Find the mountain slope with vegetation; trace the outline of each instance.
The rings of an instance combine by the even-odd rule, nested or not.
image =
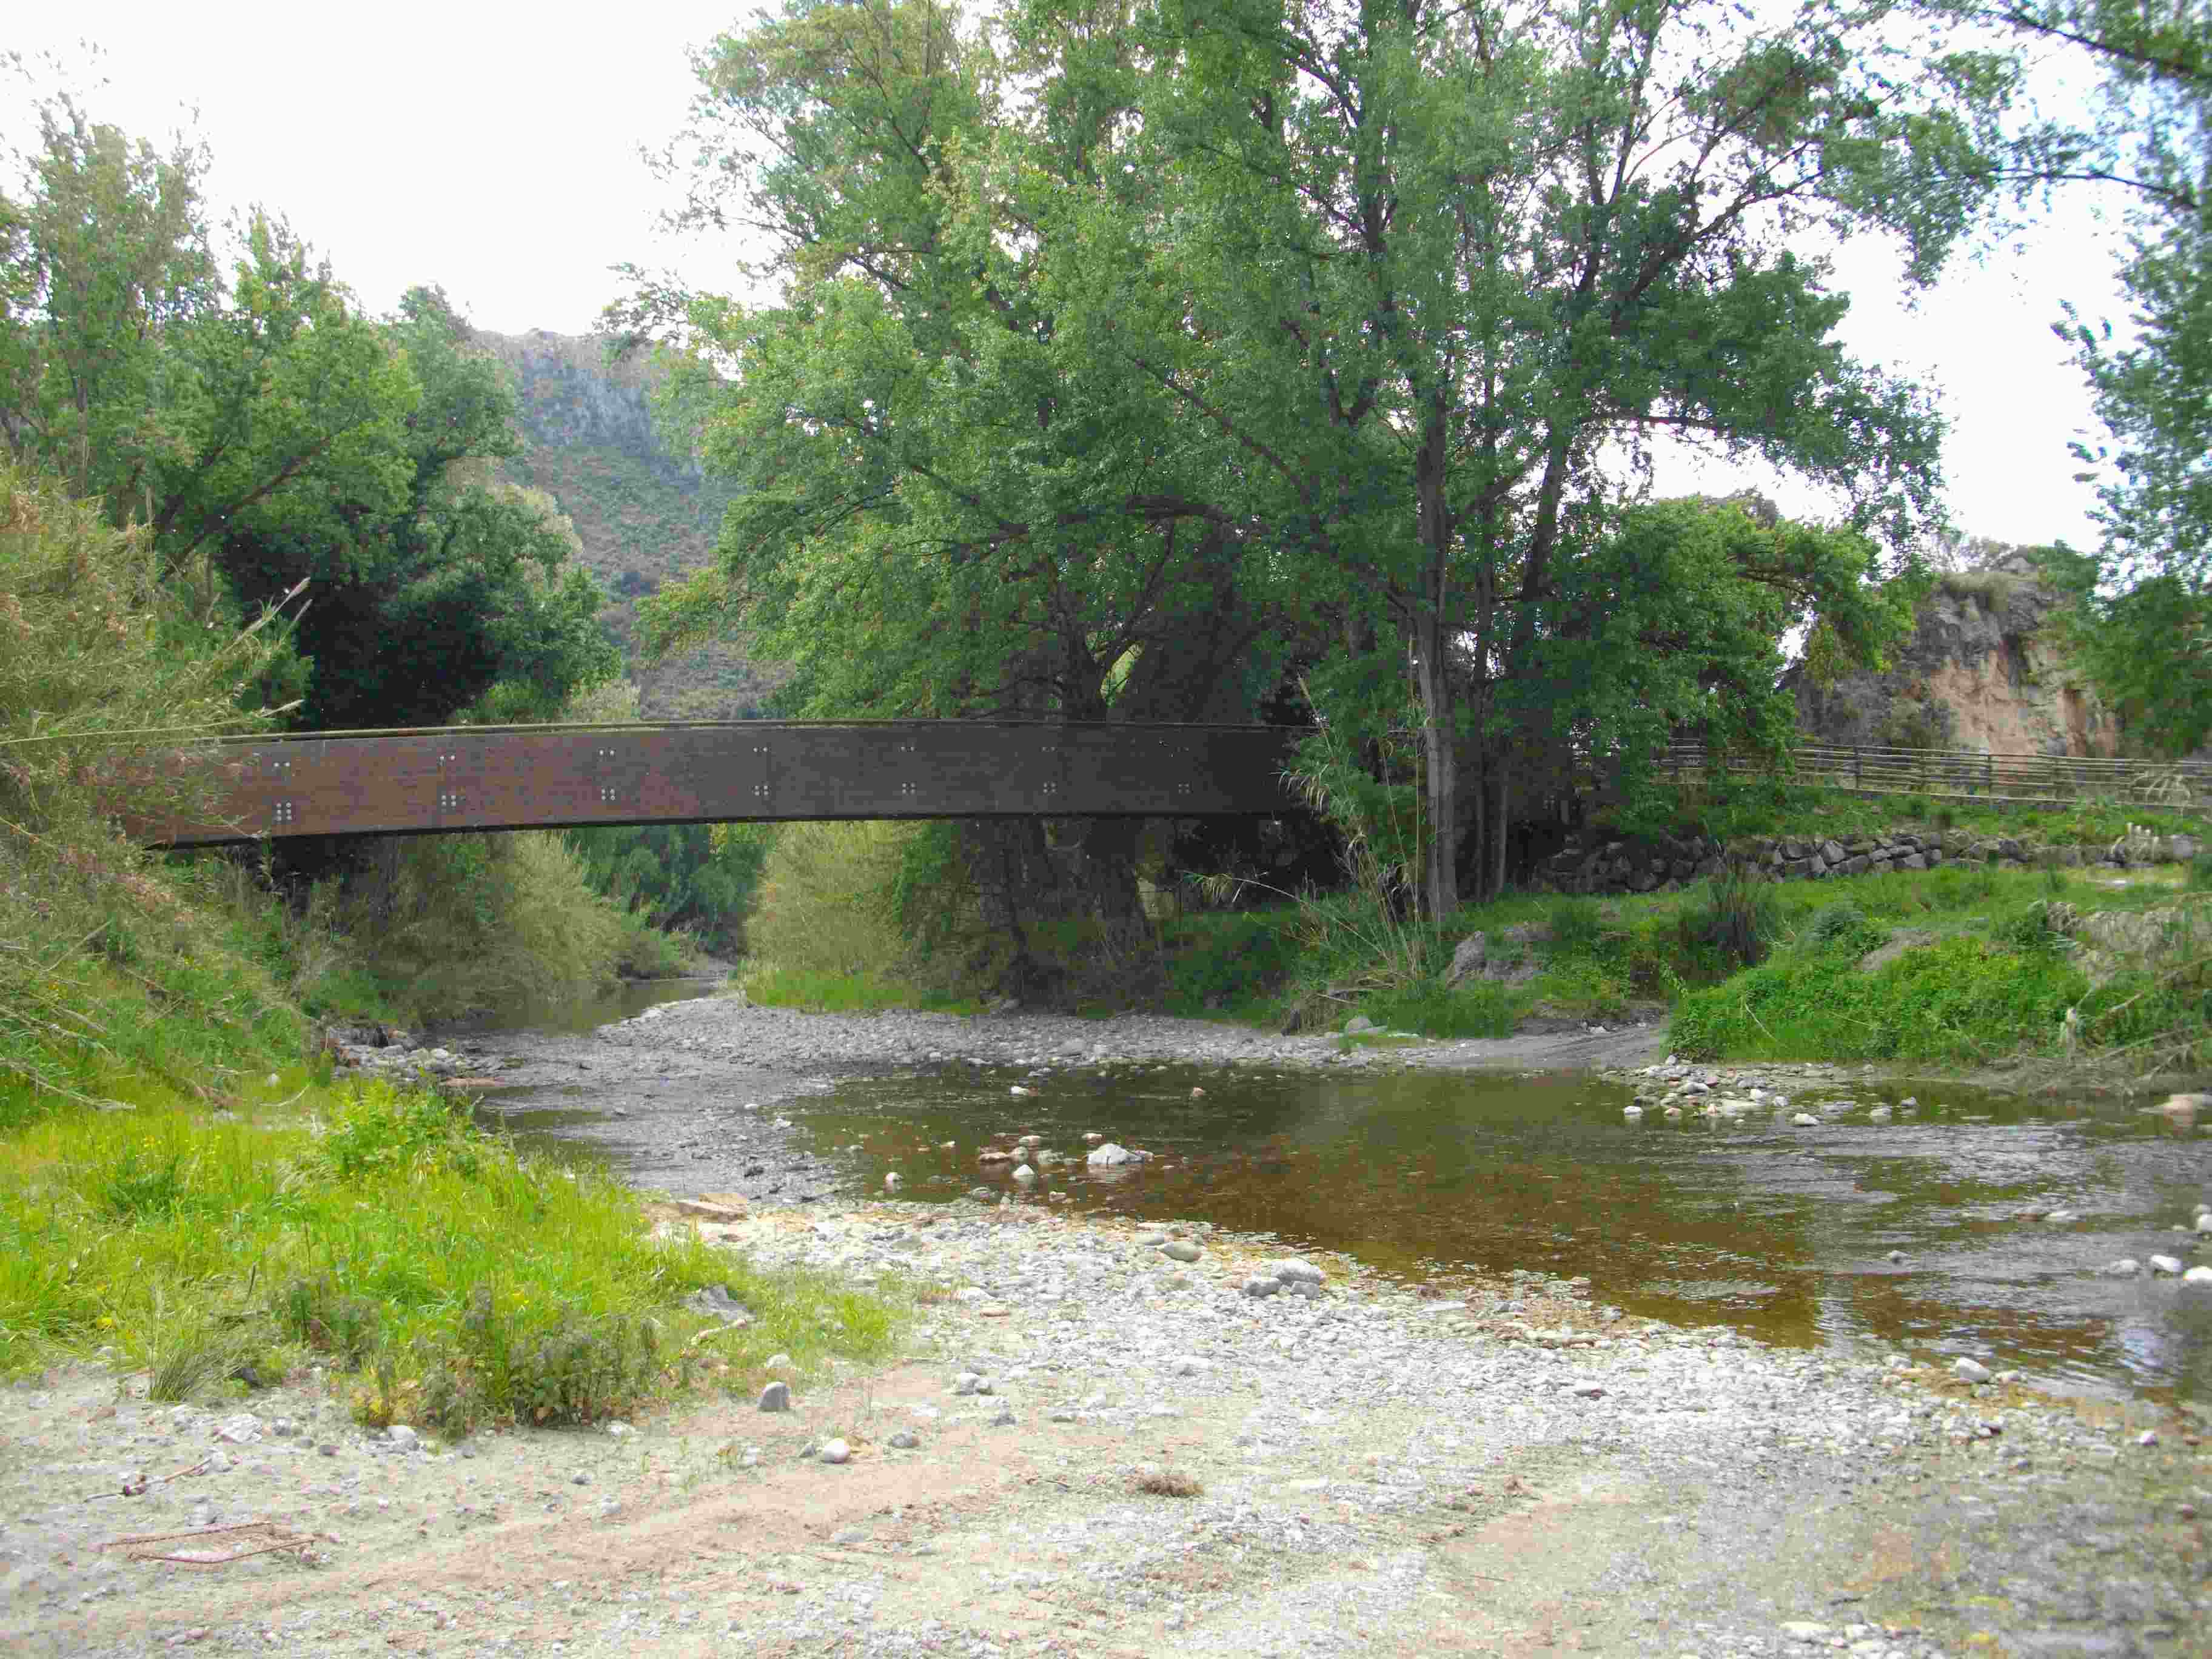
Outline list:
[[[508,480],[551,495],[574,527],[582,548],[578,559],[612,596],[601,620],[623,647],[628,675],[639,690],[639,715],[663,719],[732,719],[756,714],[776,682],[751,666],[737,646],[717,641],[656,661],[644,661],[637,632],[636,604],[668,583],[709,564],[722,516],[736,490],[662,444],[648,402],[658,373],[647,358],[608,363],[600,339],[534,331],[514,336],[478,331],[474,343],[507,367],[514,389],[522,452],[502,465]]]

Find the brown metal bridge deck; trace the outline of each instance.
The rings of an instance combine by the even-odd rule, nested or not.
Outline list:
[[[217,805],[204,823],[154,823],[124,813],[149,846],[191,847],[277,836],[390,835],[696,822],[956,817],[1269,814],[1297,808],[1281,775],[1302,732],[1285,727],[946,720],[860,722],[764,721],[459,728],[319,733],[221,741],[171,757],[170,765],[218,769]]]

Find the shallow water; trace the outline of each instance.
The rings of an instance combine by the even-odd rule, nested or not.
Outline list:
[[[842,1152],[867,1189],[896,1168],[906,1198],[950,1200],[980,1184],[1016,1191],[1005,1167],[978,1164],[981,1146],[1035,1133],[1065,1157],[1036,1190],[1066,1192],[1069,1206],[1152,1218],[1187,1216],[1351,1255],[1380,1268],[1426,1279],[1520,1267],[1590,1278],[1595,1299],[1675,1322],[1723,1322],[1778,1342],[1893,1341],[1940,1354],[1971,1353],[2066,1390],[2200,1395],[2212,1381],[2212,1290],[2166,1279],[2108,1280],[2094,1271],[2112,1258],[2166,1253],[2193,1261],[2189,1238],[2172,1231],[2212,1189],[2212,1139],[2123,1104],[2019,1100],[1922,1085],[1919,1108],[1880,1121],[1868,1109],[1906,1091],[1825,1085],[1791,1103],[1790,1113],[1822,1095],[1857,1103],[1809,1129],[1766,1114],[1733,1123],[1622,1118],[1629,1091],[1580,1076],[1529,1079],[1425,1073],[1355,1076],[1167,1067],[1031,1079],[1030,1098],[1009,1094],[1019,1073],[971,1072],[857,1081],[783,1109],[821,1152]],[[1158,1154],[1152,1164],[1096,1171],[1083,1164],[1085,1131]],[[2072,1223],[2030,1219],[2029,1211],[2075,1211]]]
[[[719,977],[687,976],[621,981],[611,988],[580,998],[562,1000],[517,999],[449,1029],[474,1033],[528,1031],[576,1036],[586,1035],[601,1026],[630,1018],[651,1007],[667,1002],[695,999],[714,994],[722,982]]]

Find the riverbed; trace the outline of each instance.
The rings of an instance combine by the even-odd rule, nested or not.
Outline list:
[[[1349,1257],[1443,1296],[1460,1284],[1514,1270],[1587,1280],[1598,1304],[1681,1325],[1721,1325],[1780,1345],[1972,1357],[2052,1391],[2165,1400],[2206,1394],[2212,1381],[2212,1292],[2164,1274],[2106,1275],[2118,1258],[2197,1260],[2192,1206],[2212,1193],[2212,1139],[2124,1102],[2014,1097],[1949,1085],[1881,1082],[1848,1068],[1761,1067],[1730,1086],[1765,1088],[1784,1103],[1737,1119],[1625,1117],[1636,1085],[1585,1070],[1494,1071],[1480,1044],[1431,1044],[1344,1056],[1328,1039],[1277,1037],[1196,1022],[896,1015],[815,1018],[719,998],[635,1010],[587,1036],[496,1033],[482,1040],[515,1051],[485,1109],[502,1127],[605,1155],[641,1183],[676,1193],[734,1193],[756,1204],[810,1204],[886,1190],[929,1203],[1006,1202],[1149,1219],[1188,1218]],[[982,1153],[1041,1137],[1039,1180],[1025,1184]],[[1086,1135],[1151,1153],[1140,1164],[1092,1168]]]

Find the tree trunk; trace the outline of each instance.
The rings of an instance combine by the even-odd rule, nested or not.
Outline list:
[[[1456,857],[1459,838],[1456,814],[1459,799],[1453,690],[1444,650],[1443,630],[1434,616],[1424,619],[1417,638],[1417,674],[1424,714],[1424,790],[1428,845],[1423,907],[1432,922],[1440,923],[1457,905]]]
[[[1418,684],[1424,713],[1425,803],[1429,839],[1424,897],[1426,914],[1437,925],[1457,906],[1456,858],[1459,842],[1455,702],[1449,661],[1449,632],[1446,619],[1454,526],[1446,494],[1449,427],[1444,398],[1431,394],[1422,446],[1416,459],[1416,483],[1419,510],[1419,534],[1425,557],[1423,602],[1414,626]]]

